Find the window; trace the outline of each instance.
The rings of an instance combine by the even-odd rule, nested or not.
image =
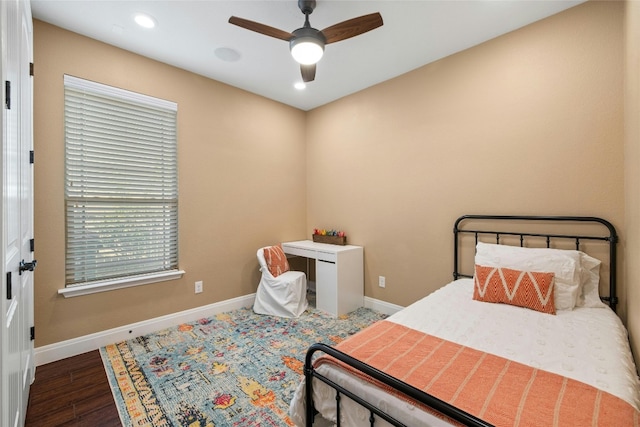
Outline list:
[[[177,107],[175,103],[146,96],[65,75],[65,191],[66,213],[66,270],[65,287],[70,288],[84,285],[119,284],[165,280],[178,270],[178,204],[176,123]]]

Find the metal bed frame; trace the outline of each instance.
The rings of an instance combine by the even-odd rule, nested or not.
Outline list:
[[[514,216],[492,215],[463,215],[456,220],[454,226],[454,280],[463,277],[473,277],[472,275],[460,273],[460,241],[463,235],[474,234],[476,244],[481,236],[495,236],[496,244],[501,244],[501,236],[519,237],[520,246],[524,246],[528,238],[544,238],[548,248],[553,241],[571,241],[575,243],[576,250],[580,250],[581,241],[594,241],[607,242],[609,246],[609,295],[600,298],[615,312],[618,301],[616,294],[616,246],[618,239],[615,228],[610,222],[598,217],[568,216]],[[348,390],[315,371],[312,362],[316,352],[323,352],[358,370],[380,382],[394,388],[417,402],[424,404],[446,417],[463,425],[473,427],[490,427],[490,424],[441,400],[325,344],[315,343],[308,349],[304,363],[306,411],[306,426],[312,427],[316,412],[313,403],[313,378],[318,379],[336,390],[337,427],[341,426],[340,417],[340,401],[344,395],[369,410],[369,423],[373,427],[377,416],[398,427],[407,427],[403,423],[358,396],[356,392]],[[517,231],[503,231],[466,228],[462,225],[475,222],[512,222],[526,223],[536,222],[544,224],[576,224],[580,223],[602,226],[607,229],[607,233],[533,233]]]

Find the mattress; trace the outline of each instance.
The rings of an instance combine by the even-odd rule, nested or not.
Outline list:
[[[618,397],[637,409],[640,403],[638,380],[625,329],[616,314],[608,308],[578,308],[558,311],[555,316],[509,305],[473,301],[473,280],[460,278],[419,301],[391,316],[386,320],[453,342],[585,383]],[[336,382],[358,391],[358,395],[384,409],[409,426],[441,426],[447,423],[394,396],[385,393],[363,380],[349,376],[345,372],[323,364],[317,371]],[[325,419],[335,420],[335,392],[318,381],[314,381],[314,404]],[[343,426],[369,425],[369,412],[347,399],[343,399]],[[302,383],[295,393],[290,412],[293,421],[298,425],[304,425],[304,388]],[[380,419],[375,425],[389,425]]]

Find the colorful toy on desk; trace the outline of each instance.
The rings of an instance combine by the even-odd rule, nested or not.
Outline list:
[[[332,230],[318,229],[314,229],[313,232],[314,235],[331,236],[345,237],[346,233],[343,231]]]

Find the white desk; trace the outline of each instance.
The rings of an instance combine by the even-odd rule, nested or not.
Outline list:
[[[364,305],[363,248],[359,246],[349,245],[338,245],[319,243],[308,240],[303,241],[287,242],[281,244],[283,251],[287,254],[309,258],[316,260],[316,307],[336,317],[350,312]]]

